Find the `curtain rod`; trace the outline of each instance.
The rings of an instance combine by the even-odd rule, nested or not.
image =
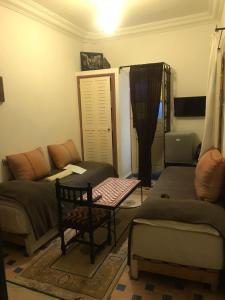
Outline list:
[[[222,31],[220,33],[220,37],[218,47],[217,49],[220,50],[220,44],[223,32],[224,29],[225,31],[225,27],[217,27],[216,25],[215,32]]]
[[[215,29],[216,33],[217,31],[221,31],[225,30],[225,27],[216,27]]]
[[[119,67],[119,71],[123,68],[127,68],[135,66],[140,66],[149,65],[149,62],[148,64],[144,64],[130,65],[121,66]],[[170,68],[170,65],[167,64],[163,62],[160,63],[162,63],[168,67]]]

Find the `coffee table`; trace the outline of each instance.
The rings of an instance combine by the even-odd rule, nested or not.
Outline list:
[[[115,247],[116,245],[116,232],[115,215],[115,211],[124,200],[139,186],[141,187],[141,203],[143,199],[142,191],[142,187],[140,184],[141,181],[136,179],[129,179],[109,177],[105,180],[95,187],[94,187],[92,191],[93,199],[99,195],[102,195],[102,197],[94,203],[94,206],[103,208],[111,210],[113,214],[114,229],[114,233]]]

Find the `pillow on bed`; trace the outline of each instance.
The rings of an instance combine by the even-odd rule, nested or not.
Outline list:
[[[40,179],[50,174],[50,168],[44,156],[43,150],[42,150],[41,146],[33,151],[11,155],[6,156],[9,167],[15,179],[20,180],[35,180]]]
[[[71,163],[75,163],[81,161],[81,159],[79,154],[77,150],[75,145],[71,139],[69,139],[69,140],[62,144],[48,145],[48,151],[51,158],[55,166],[59,169],[63,169],[67,164]]]
[[[222,188],[224,183],[225,167],[225,161],[220,152],[216,149],[210,149],[200,158],[197,164],[195,172],[195,188],[198,199],[206,200],[211,202],[215,202],[218,198],[222,192]]]

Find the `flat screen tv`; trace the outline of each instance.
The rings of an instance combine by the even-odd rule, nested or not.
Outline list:
[[[204,96],[197,96],[193,97],[180,97],[174,98],[174,113],[176,117],[201,117],[205,116],[205,109],[206,97]]]

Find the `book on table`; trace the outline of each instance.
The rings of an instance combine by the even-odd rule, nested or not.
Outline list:
[[[86,172],[87,170],[81,167],[75,165],[69,164],[63,168],[66,170],[68,170],[78,174],[82,174]]]

